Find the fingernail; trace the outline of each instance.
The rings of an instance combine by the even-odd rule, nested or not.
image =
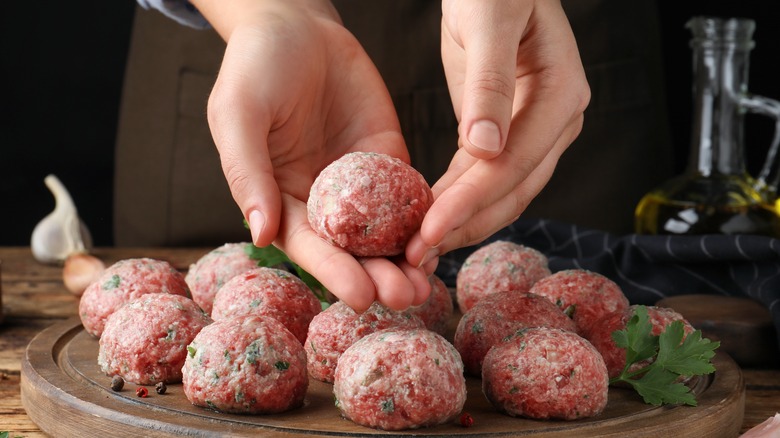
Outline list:
[[[498,126],[494,123],[487,120],[479,120],[472,125],[467,137],[469,142],[473,145],[485,151],[494,152],[498,151],[500,147],[501,136]]]
[[[426,252],[421,262],[418,267],[418,268],[422,267],[427,263],[434,259],[435,258],[439,255],[439,250],[436,248],[431,248],[426,251]]]
[[[265,225],[266,220],[264,215],[258,210],[252,210],[249,215],[249,226],[252,237],[253,242],[257,242],[259,235],[263,229]]]

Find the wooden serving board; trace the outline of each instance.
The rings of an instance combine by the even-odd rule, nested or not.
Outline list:
[[[151,386],[147,398],[138,398],[135,393],[136,384],[127,383],[121,393],[110,390],[110,378],[102,373],[97,364],[98,341],[84,331],[78,319],[70,319],[45,329],[31,341],[22,362],[21,397],[27,413],[42,430],[56,437],[154,436],[239,436],[296,435],[363,436],[386,435],[391,433],[359,426],[341,417],[333,402],[331,385],[311,380],[304,407],[283,414],[247,416],[224,414],[191,405],[184,395],[181,384],[170,384],[166,394],[158,395]],[[699,379],[692,385],[699,403],[698,407],[680,406],[654,407],[643,403],[637,394],[627,389],[611,388],[608,406],[602,414],[593,418],[574,421],[538,421],[507,416],[496,412],[482,394],[479,379],[467,378],[468,397],[464,411],[469,412],[475,421],[473,427],[465,428],[455,422],[435,427],[394,433],[401,435],[428,436],[493,436],[570,437],[575,436],[736,437],[743,421],[745,393],[741,370],[726,354],[718,353],[713,361],[717,372]]]

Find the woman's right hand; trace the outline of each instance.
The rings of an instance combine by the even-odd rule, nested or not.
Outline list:
[[[430,289],[425,272],[402,261],[394,263],[384,258],[358,259],[318,237],[308,223],[306,205],[312,183],[323,168],[346,153],[354,151],[370,151],[384,153],[410,162],[390,96],[377,70],[354,36],[345,29],[330,2],[318,0],[192,0],[194,4],[227,42],[225,56],[208,104],[208,120],[232,194],[249,225],[254,243],[261,247],[273,243],[344,302],[357,310],[365,309],[375,300],[398,310],[425,299]]]

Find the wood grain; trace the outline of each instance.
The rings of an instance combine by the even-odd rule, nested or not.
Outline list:
[[[119,427],[125,432],[147,436],[214,435],[249,436],[262,432],[274,430],[303,435],[370,436],[388,433],[359,426],[342,418],[332,402],[331,385],[311,381],[305,407],[287,413],[264,416],[246,416],[222,414],[193,406],[184,397],[181,385],[169,385],[169,393],[162,396],[153,393],[147,398],[135,397],[132,385],[118,394],[109,389],[110,379],[101,373],[96,363],[97,340],[86,334],[76,318],[46,329],[30,343],[22,364],[21,390],[23,403],[30,417],[45,431],[56,431],[58,436],[101,437],[109,430]],[[465,409],[476,419],[475,427],[465,429],[453,423],[418,431],[397,433],[401,435],[444,436],[492,434],[498,435],[515,434],[544,438],[565,437],[580,434],[603,436],[625,436],[631,434],[685,437],[733,437],[738,433],[744,415],[744,384],[740,370],[727,355],[719,354],[714,362],[719,372],[699,380],[694,387],[699,403],[698,407],[654,407],[644,404],[634,392],[624,389],[611,388],[608,408],[598,417],[569,422],[555,421],[536,421],[510,417],[497,413],[481,395],[480,383],[476,378],[468,381],[469,396]]]

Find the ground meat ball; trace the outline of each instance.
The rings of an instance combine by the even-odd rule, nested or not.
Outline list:
[[[233,277],[217,292],[213,305],[212,316],[216,321],[241,315],[252,314],[271,317],[280,322],[297,337],[300,343],[305,342],[310,321],[323,309],[321,303],[306,284],[296,276],[284,270],[264,267],[257,267]]]
[[[610,378],[619,376],[626,364],[626,350],[618,347],[611,336],[614,331],[625,329],[628,322],[633,316],[637,306],[632,304],[628,309],[616,312],[606,317],[590,331],[588,339],[592,344],[602,355],[606,364]],[[646,306],[649,320],[652,326],[652,334],[657,336],[664,332],[667,326],[675,321],[683,321],[684,337],[696,330],[681,314],[669,308],[650,306]],[[629,371],[636,371],[650,364],[650,360],[633,364]]]
[[[168,294],[146,294],[122,306],[108,318],[103,334],[99,341],[98,364],[107,375],[119,375],[127,381],[143,385],[151,385],[158,382],[171,383],[181,382],[182,370],[187,353],[187,346],[204,327],[210,324],[211,320],[194,301],[184,296]]]
[[[598,415],[606,407],[608,399],[608,379],[606,367],[601,356],[589,342],[573,332],[551,328],[532,328],[520,332],[507,341],[495,345],[485,356],[482,374],[483,392],[491,403],[500,411],[513,416],[520,416],[538,419],[556,419],[571,420]]]
[[[527,292],[539,280],[550,275],[547,258],[540,252],[532,248],[523,246],[509,241],[497,241],[480,248],[471,254],[464,262],[457,275],[456,284],[456,294],[459,308],[464,313],[470,309],[482,298],[492,293],[511,290],[518,292]]]
[[[193,299],[203,310],[210,314],[215,296],[220,287],[231,278],[256,267],[258,262],[250,258],[246,250],[250,243],[227,243],[203,255],[196,263],[191,265],[185,279],[191,291]]]
[[[340,301],[335,303],[314,317],[309,327],[308,336],[304,345],[307,355],[309,375],[314,378],[321,381],[332,383],[339,358],[346,349],[359,339],[374,332],[389,328],[425,328],[424,323],[416,316],[407,311],[395,311],[375,302],[363,313],[359,314]]]
[[[345,351],[340,360],[335,373],[334,392],[337,406],[347,418],[361,425],[388,430],[398,430],[432,426],[448,422],[461,412],[466,399],[466,389],[462,363],[456,349],[440,335],[425,329],[407,330],[387,329],[362,338]]]
[[[431,275],[428,280],[431,285],[431,292],[429,297],[423,304],[409,308],[410,312],[418,316],[423,322],[428,329],[443,335],[446,333],[449,323],[454,311],[454,306],[450,292],[445,283],[437,275]]]
[[[453,343],[463,359],[465,368],[468,373],[475,376],[481,376],[483,359],[485,355],[493,345],[523,329],[542,326],[558,328],[576,332],[576,327],[572,320],[546,298],[533,294],[513,292],[497,292],[486,297],[463,315],[457,327]]]
[[[190,292],[183,275],[165,261],[146,258],[133,258],[119,261],[107,268],[98,280],[89,285],[80,299],[79,308],[79,314],[85,331],[96,337],[100,337],[103,331],[106,320],[111,314],[124,304],[145,294],[152,293],[166,293],[190,297]]]
[[[296,337],[280,323],[272,318],[253,315],[247,315],[215,322],[201,331],[188,347],[189,352],[183,368],[183,388],[186,396],[192,404],[227,413],[252,414],[278,413],[302,406],[308,386],[305,351]]]
[[[598,273],[580,269],[571,269],[557,272],[539,281],[531,288],[531,292],[546,297],[558,306],[568,315],[572,317],[580,334],[587,338],[592,327],[614,312],[625,310],[629,307],[629,302],[618,285],[608,278]]]
[[[348,153],[323,169],[312,185],[307,205],[309,222],[316,233],[324,239],[356,256],[392,256],[402,253],[408,240],[419,228],[425,214],[433,201],[433,195],[423,176],[409,165],[398,159],[382,154],[363,152]]]

